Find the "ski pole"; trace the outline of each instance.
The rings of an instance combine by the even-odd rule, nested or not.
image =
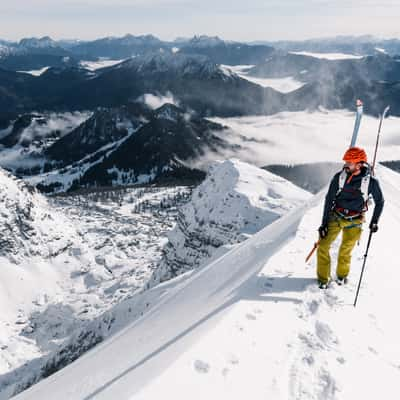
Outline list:
[[[362,279],[365,267],[369,249],[373,233],[371,229],[370,231],[367,246],[366,251],[364,255],[364,259],[360,277],[358,285],[355,299],[354,303],[354,307],[356,307],[358,297],[360,289]]]
[[[373,161],[372,166],[372,174],[375,175],[375,168],[377,153],[379,142],[382,125],[383,121],[387,114],[390,109],[390,106],[387,106],[381,116],[379,126],[378,131],[375,148],[374,153]]]
[[[320,243],[320,240],[318,240],[318,241],[314,243],[314,245],[312,249],[306,258],[305,261],[307,263],[314,253],[318,247]]]

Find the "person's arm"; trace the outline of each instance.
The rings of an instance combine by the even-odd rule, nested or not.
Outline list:
[[[328,191],[325,198],[324,208],[322,222],[322,226],[328,226],[329,212],[332,210],[336,196],[339,186],[339,176],[341,172],[339,172],[335,174],[330,183]]]
[[[380,187],[379,181],[375,178],[371,176],[370,187],[370,192],[372,195],[375,204],[374,209],[373,216],[372,216],[370,224],[377,224],[381,215],[383,209],[384,203],[384,199],[382,191]]]

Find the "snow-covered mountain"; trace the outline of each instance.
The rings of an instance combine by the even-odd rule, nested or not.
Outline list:
[[[0,58],[1,58],[10,54],[11,50],[9,45],[2,43],[0,43]]]
[[[204,173],[187,165],[186,161],[198,158],[210,151],[233,147],[224,140],[221,132],[226,128],[222,125],[202,118],[188,109],[183,109],[167,102],[154,110],[140,101],[127,106],[115,109],[98,109],[88,120],[48,148],[45,153],[49,161],[47,171],[29,178],[30,182],[45,192],[62,191],[84,187],[119,184],[135,184],[172,179],[176,181],[183,180],[197,180],[204,177]]]
[[[95,152],[105,145],[110,145],[131,133],[143,124],[146,113],[146,109],[138,104],[136,109],[134,110],[123,107],[116,109],[108,109],[100,108],[95,111],[92,116],[59,140],[46,150],[46,154],[53,160],[61,161],[65,165],[71,162],[77,161]]]
[[[84,122],[92,114],[89,112],[70,112],[51,113],[46,112],[44,113],[24,114],[12,121],[8,127],[0,131],[0,166],[19,175],[30,175],[42,172],[45,167],[46,161],[44,154],[45,149]]]
[[[190,190],[184,187],[164,187],[95,192],[91,195],[47,199],[20,180],[0,169],[0,386],[0,399],[7,399],[15,393],[72,361],[90,348],[126,324],[131,315],[140,315],[149,305],[152,299],[138,295],[151,285],[154,270],[159,261],[166,238],[166,232],[174,226],[176,219],[176,207],[187,201]]]
[[[396,248],[399,222],[394,216],[400,212],[400,175],[380,165],[377,171],[387,202],[378,232],[373,237],[357,309],[352,306],[368,234],[364,232],[360,246],[355,249],[350,281],[346,287],[333,286],[321,292],[315,285],[315,259],[310,266],[303,264],[321,218],[324,191],[309,200],[302,206],[286,214],[228,252],[203,267],[160,286],[161,292],[155,292],[150,310],[127,327],[64,369],[17,396],[18,400],[53,398],[61,400],[96,399],[152,399],[162,397],[173,397],[177,399],[223,398],[242,399],[250,393],[253,399],[327,399],[348,400],[356,398],[374,399],[382,395],[395,400],[398,386],[400,354],[398,350],[399,325],[390,306],[397,303],[399,272],[397,259],[386,248]]]
[[[206,178],[193,192],[191,201],[181,208],[177,225],[168,235],[169,240],[164,249],[164,256],[161,268],[161,280],[165,280],[209,262],[212,257],[219,256],[233,245],[247,239],[264,227],[310,198],[311,194],[284,179],[269,172],[235,159],[216,162],[210,166]]]
[[[184,54],[154,53],[140,57],[136,57],[128,60],[114,67],[113,69],[129,69],[133,71],[144,75],[149,74],[153,74],[168,73],[185,77],[185,76],[206,77],[208,78],[221,76],[221,71],[216,63],[206,56],[197,54]]]
[[[224,41],[217,36],[209,37],[211,36],[203,35],[196,35],[190,39],[186,44],[187,46],[198,47],[211,47],[220,45],[225,43]]]
[[[201,54],[207,56],[215,62],[219,64],[240,65],[261,63],[268,57],[275,52],[274,48],[266,45],[249,45],[245,43],[235,42],[222,40],[218,36],[212,37],[204,35],[196,36],[182,43],[178,43],[180,52],[188,54]]]
[[[281,49],[287,51],[304,51],[318,53],[333,53],[351,55],[372,55],[383,51],[393,55],[398,55],[400,52],[400,42],[398,38],[385,39],[369,35],[353,36],[341,35],[336,37],[293,41],[256,42],[254,43],[271,45],[278,49]]]
[[[45,37],[38,38],[34,37],[21,39],[19,43],[19,46],[26,48],[40,48],[57,47],[58,43],[48,36],[43,36]]]
[[[17,263],[24,259],[35,256],[41,256],[45,258],[52,257],[64,251],[72,244],[75,234],[73,229],[69,227],[66,219],[56,213],[53,215],[50,211],[46,201],[42,196],[36,193],[35,189],[0,168],[0,257],[4,257],[13,262]]]
[[[79,43],[69,49],[75,56],[92,59],[92,58],[105,57],[116,59],[126,58],[144,54],[162,49],[168,50],[170,46],[168,42],[163,41],[151,34],[134,36],[136,35],[127,34],[121,37],[106,37],[87,42]]]
[[[8,328],[0,331],[0,341],[3,351],[0,363],[0,396],[2,400],[65,365],[126,324],[133,315],[138,316],[163,293],[165,289],[153,286],[168,277],[161,259],[167,238],[166,231],[174,227],[177,219],[176,206],[185,203],[181,188],[130,189],[119,193],[106,192],[74,198],[47,200],[21,181],[14,178],[6,172],[2,172],[1,181],[2,204],[0,225],[2,236],[2,261],[1,282],[13,292],[3,291],[0,300],[9,308],[1,320]],[[218,235],[210,248],[206,242],[203,246],[211,256],[223,243],[231,246],[249,237],[255,232],[307,199],[310,195],[286,181],[265,171],[241,162],[230,160],[211,167],[209,179],[195,192],[189,203],[194,203],[190,208],[181,207],[183,215],[193,220],[192,209],[204,216],[209,237],[203,236],[200,240],[211,241],[213,235]],[[183,243],[188,249],[187,262],[194,240]],[[216,205],[215,210],[210,212],[210,201]],[[172,237],[176,238],[180,230],[173,230]],[[182,256],[183,247],[175,256]],[[148,294],[142,291],[154,287]]]

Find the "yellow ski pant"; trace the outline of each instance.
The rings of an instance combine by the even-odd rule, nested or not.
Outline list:
[[[328,232],[327,236],[321,239],[317,252],[317,274],[318,280],[324,283],[328,282],[331,276],[331,264],[330,249],[331,245],[336,239],[340,232],[342,232],[342,241],[339,249],[336,273],[338,277],[346,277],[349,273],[351,261],[351,253],[356,243],[360,238],[362,231],[362,224],[364,221],[363,215],[350,221],[340,217],[335,214],[331,214],[328,224]]]

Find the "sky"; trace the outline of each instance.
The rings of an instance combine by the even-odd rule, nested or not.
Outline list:
[[[18,0],[8,1],[0,0],[0,39],[18,40],[24,37],[48,35],[56,39],[69,38],[91,39],[107,36],[121,36],[128,33],[136,35],[151,33],[165,40],[171,40],[177,37],[190,37],[197,34],[217,35],[224,39],[245,41],[262,40],[301,39],[342,35],[357,35],[370,34],[387,38],[400,37],[400,29],[398,22],[400,15],[400,0],[271,0],[267,1],[255,0],[81,0]]]

